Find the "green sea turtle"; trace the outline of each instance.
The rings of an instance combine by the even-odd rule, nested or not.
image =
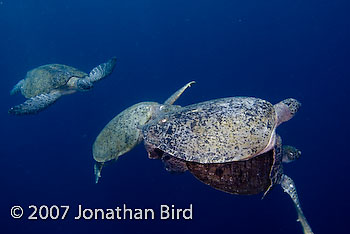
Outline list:
[[[46,108],[51,105],[63,95],[71,94],[77,91],[86,91],[91,89],[94,83],[104,78],[112,73],[116,63],[116,58],[113,57],[108,61],[92,69],[90,73],[87,74],[73,67],[60,64],[49,64],[38,67],[28,72],[25,78],[19,81],[13,88],[10,93],[12,95],[19,92],[27,99],[24,103],[13,107],[9,110],[9,114],[19,115],[34,114]]]
[[[301,224],[305,234],[313,234],[312,230],[305,217],[302,211],[295,185],[292,179],[283,173],[283,169],[282,162],[287,163],[291,162],[300,157],[301,152],[293,146],[282,146],[281,138],[277,134],[275,147],[269,151],[247,160],[222,163],[201,163],[182,160],[149,145],[145,145],[150,159],[161,159],[165,166],[166,170],[170,172],[181,173],[188,171],[196,177],[200,181],[218,190],[237,195],[251,195],[264,192],[264,197],[274,184],[280,184],[283,190],[290,196],[294,203],[298,214],[298,220]]]
[[[101,175],[101,171],[104,164],[109,161],[116,160],[119,156],[124,154],[132,149],[141,142],[143,138],[141,129],[147,122],[156,117],[165,113],[173,111],[181,107],[172,105],[181,95],[183,92],[194,83],[193,81],[188,83],[173,94],[162,104],[155,102],[142,102],[134,105],[126,109],[111,120],[98,135],[93,145],[93,157],[96,162],[94,169],[97,183]]]
[[[297,100],[290,98],[273,105],[269,102],[258,98],[250,97],[231,97],[212,100],[183,107],[179,110],[164,114],[153,120],[148,122],[143,128],[143,134],[145,143],[161,150],[175,157],[188,161],[203,163],[222,163],[226,162],[246,160],[271,150],[274,146],[276,141],[276,135],[275,130],[280,124],[292,118],[299,108],[300,104]]]
[[[301,105],[297,100],[290,98],[273,105],[265,100],[251,97],[233,97],[213,100],[183,107],[160,116],[148,122],[143,128],[143,138],[150,158],[161,158],[169,171],[182,172],[188,170],[200,180],[214,187],[227,192],[238,194],[253,194],[261,192],[267,193],[274,184],[280,184],[292,199],[298,212],[298,219],[301,223],[305,233],[313,233],[301,209],[295,185],[292,179],[283,173],[282,162],[290,162],[301,155],[292,147],[284,147],[284,154],[282,158],[281,149],[281,139],[276,134],[276,129],[280,124],[289,120],[295,115]]]

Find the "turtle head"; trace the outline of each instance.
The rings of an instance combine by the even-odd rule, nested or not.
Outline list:
[[[274,108],[276,112],[277,118],[277,125],[281,125],[280,124],[289,120],[294,116],[299,109],[301,105],[301,103],[295,99],[291,98],[288,98],[274,105]]]
[[[301,106],[301,103],[297,100],[292,98],[288,98],[288,99],[283,100],[281,103],[285,104],[288,108],[291,114],[292,115],[294,116]]]
[[[294,147],[293,146],[285,145],[284,147],[283,145],[282,162],[287,163],[289,163],[297,159],[301,156],[301,151]]]
[[[80,91],[88,91],[93,88],[93,86],[92,82],[89,81],[89,80],[82,78],[81,78],[77,80],[76,84],[76,88]]]

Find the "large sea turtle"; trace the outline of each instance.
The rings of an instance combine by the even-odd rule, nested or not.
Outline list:
[[[16,93],[21,92],[24,97],[28,99],[22,104],[12,107],[9,111],[10,114],[19,115],[34,114],[46,108],[52,104],[63,95],[71,94],[77,91],[83,91],[90,90],[93,86],[93,84],[111,74],[116,64],[116,58],[113,57],[108,61],[92,69],[90,73],[87,74],[73,67],[60,64],[49,64],[38,67],[28,72],[25,78],[19,81],[13,88],[10,93],[12,95]]]
[[[281,138],[275,134],[277,126],[293,117],[300,107],[300,103],[296,100],[291,98],[284,100],[274,105],[264,100],[251,97],[234,97],[213,100],[183,107],[168,113],[165,113],[157,118],[150,121],[143,127],[144,142],[150,158],[156,158],[160,155],[165,164],[170,171],[185,172],[187,169],[201,181],[224,191],[237,194],[253,194],[261,192],[267,193],[274,184],[280,184],[284,190],[290,195],[296,207],[298,214],[298,219],[301,223],[305,234],[313,233],[301,209],[295,185],[292,179],[283,173],[282,162],[290,162],[301,154],[294,153],[294,147],[285,147],[283,158],[281,151]]]
[[[282,146],[282,139],[277,135],[275,147],[269,151],[247,160],[237,161],[222,163],[201,163],[182,160],[149,145],[145,145],[150,159],[161,159],[163,162],[167,171],[172,172],[181,173],[188,171],[194,175],[200,181],[218,190],[237,195],[251,195],[264,192],[264,197],[274,184],[280,184],[283,190],[290,196],[294,203],[298,214],[298,220],[301,224],[305,234],[313,234],[312,230],[305,217],[302,211],[295,185],[292,179],[283,173],[283,168],[282,163],[289,163],[300,157],[301,152],[293,146]]]
[[[196,83],[193,81],[188,83],[173,94],[162,104],[155,102],[144,102],[138,103],[126,109],[111,120],[98,135],[93,145],[93,156],[96,162],[94,169],[97,183],[101,175],[101,171],[104,164],[109,161],[116,160],[119,156],[124,154],[132,149],[143,140],[141,128],[150,120],[165,113],[173,111],[181,107],[172,105],[191,84]]]
[[[273,105],[269,102],[258,98],[250,97],[231,97],[212,100],[183,107],[179,110],[164,114],[153,120],[148,122],[143,128],[143,134],[145,142],[175,157],[188,161],[203,163],[222,163],[226,162],[246,160],[271,150],[274,146],[276,141],[276,135],[275,130],[280,124],[292,118],[299,108],[300,104],[297,100],[290,98]]]

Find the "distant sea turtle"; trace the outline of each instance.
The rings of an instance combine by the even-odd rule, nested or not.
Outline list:
[[[228,193],[240,195],[249,195],[256,194],[264,192],[264,197],[274,184],[280,184],[284,192],[288,193],[295,205],[298,216],[298,220],[301,224],[305,234],[311,234],[313,233],[302,211],[295,185],[292,179],[283,173],[283,169],[282,162],[287,163],[291,162],[300,157],[301,152],[294,147],[290,146],[282,146],[281,138],[277,134],[275,147],[269,151],[247,160],[222,163],[202,163],[186,161],[172,156],[160,150],[149,145],[145,145],[150,158],[155,159],[161,159],[163,162],[167,171],[171,172],[182,173],[188,170],[191,173],[200,181],[214,188]]]
[[[143,140],[141,128],[150,120],[164,113],[180,108],[179,106],[172,105],[181,95],[183,92],[194,83],[193,81],[188,83],[177,91],[164,102],[164,104],[160,104],[155,102],[142,102],[134,105],[126,109],[111,120],[103,129],[97,137],[93,145],[93,156],[96,162],[94,169],[97,183],[101,175],[101,171],[104,164],[105,163],[112,160],[116,160],[119,156],[124,154],[132,149]]]
[[[70,94],[79,91],[83,91],[90,90],[95,82],[96,82],[111,74],[116,64],[116,58],[112,57],[108,62],[101,64],[93,69],[87,74],[75,68],[69,66],[58,64],[49,64],[38,67],[28,72],[25,78],[19,81],[13,88],[10,93],[12,95],[20,91],[24,97],[28,99],[22,104],[12,107],[9,111],[10,114],[19,115],[34,114],[46,108],[52,104],[63,95]]]

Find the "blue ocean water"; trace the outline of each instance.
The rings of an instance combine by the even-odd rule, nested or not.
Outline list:
[[[162,102],[178,88],[193,79],[197,82],[176,102],[182,106],[216,98],[234,96],[256,96],[276,103],[288,97],[294,97],[302,102],[302,108],[294,118],[277,129],[286,144],[294,145],[302,151],[302,158],[285,166],[285,172],[295,181],[304,212],[315,233],[348,233],[349,209],[349,159],[348,154],[349,126],[350,28],[350,1],[313,0],[231,1],[189,0],[166,1],[156,0],[88,0],[82,1],[0,0],[0,40],[1,72],[0,99],[2,183],[0,209],[0,233],[236,233],[302,233],[293,203],[278,185],[261,201],[261,196],[236,196],[221,192],[201,183],[188,173],[177,175],[166,172],[158,160],[149,160],[142,144],[103,170],[100,184],[94,184],[92,146],[97,135],[112,118],[126,108],[141,101],[153,101]],[[21,95],[9,96],[12,86],[25,77],[27,71],[43,64],[60,63],[74,66],[86,72],[113,56],[118,58],[117,66],[112,75],[99,83],[91,91],[63,97],[54,105],[39,114],[31,116],[12,116],[7,113],[8,108],[25,101]],[[74,220],[79,203],[87,208],[112,208],[125,205],[131,208],[151,208],[158,211],[161,204],[174,205],[179,208],[186,208],[193,204],[193,220],[160,220],[158,216],[153,220]],[[31,205],[70,206],[70,210],[65,220],[28,220]],[[10,214],[11,206],[20,205],[25,209],[22,219],[13,219]]]

